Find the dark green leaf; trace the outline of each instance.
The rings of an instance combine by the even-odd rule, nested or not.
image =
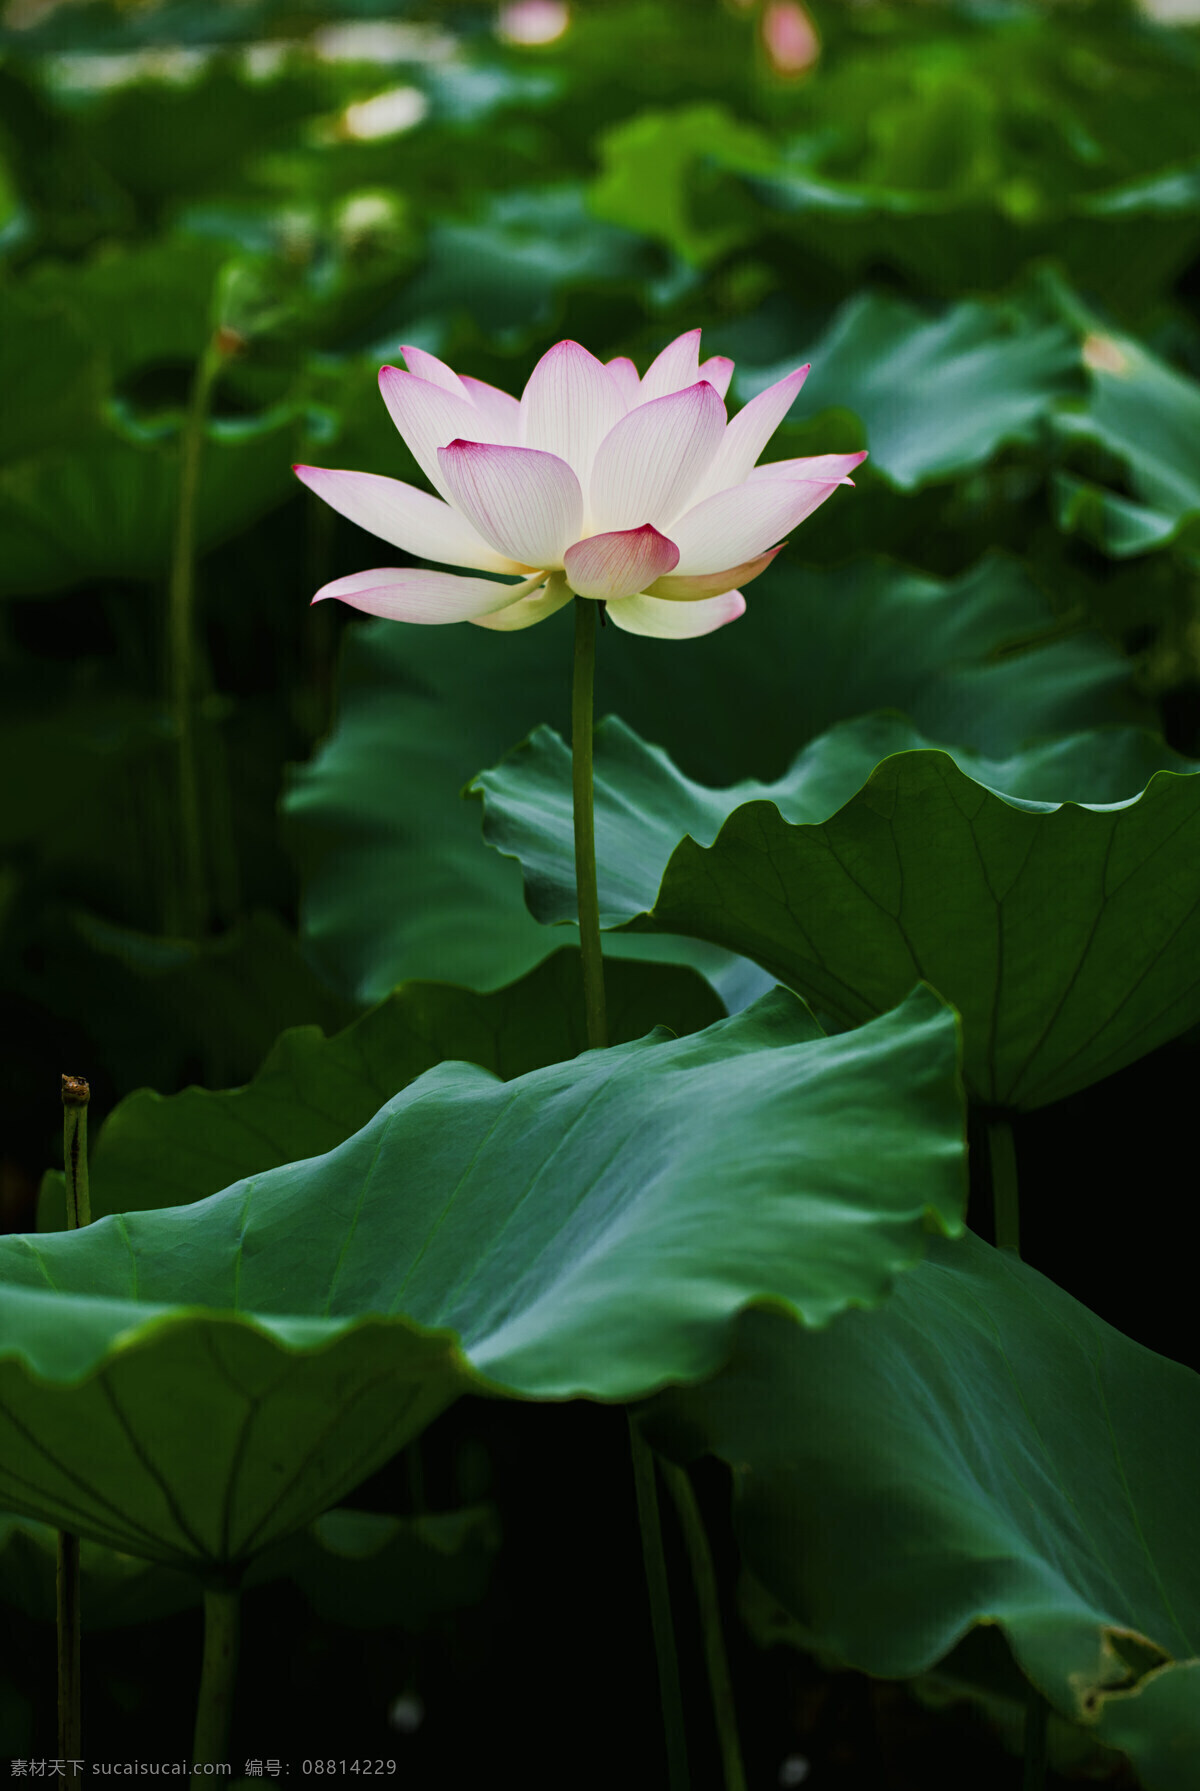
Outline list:
[[[600,640],[597,708],[615,708],[694,775],[715,784],[779,774],[801,744],[832,723],[881,706],[902,707],[929,738],[952,740],[1004,758],[1033,738],[1136,715],[1128,662],[1089,631],[1055,639],[1050,608],[1015,561],[993,557],[956,580],[938,582],[883,563],[862,561],[826,574],[784,561],[750,588],[748,615],[735,626],[700,640],[671,644],[607,632]],[[363,1000],[377,999],[402,978],[431,975],[487,988],[519,975],[551,947],[527,917],[512,870],[479,850],[478,814],[456,797],[480,765],[493,762],[532,716],[567,727],[570,630],[565,618],[509,637],[470,627],[417,629],[381,622],[350,631],[342,667],[337,728],[313,760],[295,773],[285,803],[288,833],[305,878],[305,935],[324,970]],[[701,963],[729,996],[727,971]]]
[[[169,567],[179,492],[177,437],[143,440],[113,426],[94,447],[14,463],[0,474],[0,524],[7,547],[0,570],[0,594],[28,595],[95,578],[165,579]],[[250,422],[210,424],[203,457],[197,517],[197,542],[202,550],[239,532],[290,495],[297,421],[293,412],[283,410]]]
[[[700,104],[667,112],[647,112],[612,127],[601,139],[599,149],[602,171],[589,193],[592,210],[602,219],[662,240],[690,261],[704,266],[754,234],[754,225],[734,183],[711,166],[752,168],[770,165],[770,142],[759,129],[737,122],[721,104]]]
[[[25,987],[51,1010],[79,1019],[79,990],[87,989],[90,1012],[81,1016],[103,1036],[106,1065],[120,1088],[157,1084],[169,1088],[196,1074],[221,1087],[253,1075],[283,1028],[311,1023],[334,1031],[354,1017],[355,1007],[330,990],[308,964],[293,935],[276,916],[261,911],[223,934],[203,941],[157,936],[115,926],[86,913],[63,913],[52,930],[53,950],[40,975],[30,975]]]
[[[966,1081],[974,1098],[997,1106],[1032,1107],[1060,1098],[1139,1057],[1200,1018],[1200,987],[1194,968],[1200,925],[1192,863],[1200,836],[1200,779],[1154,737],[1129,729],[1064,737],[997,762],[963,751],[930,750],[908,722],[880,715],[833,729],[808,748],[779,783],[708,790],[682,777],[665,756],[612,719],[597,730],[596,829],[602,924],[693,934],[751,957],[841,1024],[852,1025],[890,1006],[918,976],[939,989],[964,1017]],[[569,754],[557,734],[541,728],[499,767],[477,779],[489,842],[522,861],[531,910],[544,921],[561,923],[575,915]]]
[[[504,1080],[576,1056],[586,1048],[586,1025],[578,953],[564,948],[542,962],[519,983],[487,995],[439,983],[406,983],[384,1003],[329,1039],[311,1025],[283,1033],[248,1087],[217,1092],[195,1086],[168,1098],[144,1089],[130,1096],[112,1112],[98,1137],[91,1164],[92,1216],[185,1204],[208,1196],[240,1178],[330,1150],[365,1125],[384,1103],[425,1071],[450,1058],[479,1064]],[[617,961],[605,967],[610,1041],[616,1044],[640,1038],[661,1023],[682,1036],[719,1020],[722,1005],[701,977],[685,967]],[[46,1177],[39,1229],[62,1229],[66,1223],[62,1174]]]
[[[478,1602],[486,1586],[499,1539],[496,1515],[489,1506],[403,1518],[344,1508],[327,1511],[304,1530],[258,1556],[245,1583],[258,1587],[285,1576],[300,1586],[318,1613],[332,1622],[359,1627],[393,1627],[420,1633],[434,1616]],[[195,1575],[85,1540],[81,1546],[81,1612],[85,1629],[104,1629],[144,1623],[200,1604],[203,1588]],[[55,1623],[57,1530],[31,1519],[3,1515],[0,1519],[0,1600],[32,1619]]]
[[[118,382],[136,369],[163,363],[196,364],[213,326],[213,301],[218,274],[230,255],[226,244],[170,237],[126,252],[103,255],[82,266],[43,262],[32,271],[32,290],[62,306],[103,352],[110,378]]]
[[[1072,479],[1066,480],[1059,519],[1062,526],[1082,532],[1117,558],[1166,544],[1188,526],[1188,546],[1200,538],[1200,382],[1172,368],[1129,336],[1095,327],[1083,337],[1083,354],[1091,375],[1091,395],[1085,406],[1060,412],[1055,424],[1067,443],[1089,444],[1122,462],[1133,501],[1117,493],[1101,493]],[[1082,328],[1090,321],[1080,307],[1064,298],[1073,320]]]
[[[1147,1791],[1190,1791],[1200,1739],[1200,1577],[1196,1570],[1190,1490],[1200,1472],[1200,1377],[1127,1339],[1009,1252],[997,1252],[970,1234],[948,1248],[939,1241],[878,1313],[849,1313],[823,1333],[806,1333],[773,1313],[747,1314],[732,1363],[707,1385],[670,1392],[648,1408],[643,1423],[655,1444],[684,1457],[709,1449],[735,1466],[739,1531],[749,1566],[797,1619],[808,1644],[874,1675],[906,1678],[931,1668],[975,1623],[999,1623],[1020,1665],[1058,1711],[1132,1756]]]
[[[364,1129],[326,1155],[268,1171],[191,1206],[103,1219],[79,1232],[0,1239],[0,1431],[0,1494],[9,1507],[151,1559],[200,1568],[248,1559],[344,1495],[471,1383],[527,1397],[625,1399],[713,1371],[723,1359],[736,1314],[749,1303],[773,1302],[808,1324],[824,1324],[849,1304],[874,1304],[924,1251],[930,1230],[962,1231],[964,1150],[955,1017],[923,988],[887,1017],[840,1038],[815,1037],[811,1014],[783,989],[686,1040],[652,1036],[502,1083],[477,1066],[443,1063],[393,1098]]]
[[[411,630],[386,624],[354,631],[347,643],[337,729],[314,759],[295,773],[285,801],[287,832],[306,882],[302,928],[315,962],[339,985],[364,1002],[378,999],[397,983],[420,975],[490,989],[521,976],[556,944],[529,918],[514,869],[481,849],[477,810],[457,798],[482,757],[496,754],[510,735],[515,683],[524,706],[553,713],[562,707],[569,664],[569,633],[551,627],[509,637],[464,628]],[[653,941],[653,955],[693,962],[734,1007],[762,991],[755,971],[716,948],[697,948],[689,941]],[[647,956],[640,941],[620,955]]]
[[[56,449],[76,447],[80,439],[98,431],[100,402],[103,392],[103,367],[93,342],[61,303],[39,303],[9,288],[0,287],[0,387],[5,395],[0,420],[0,462],[6,463]]]
[[[1030,441],[1057,397],[1080,387],[1079,343],[1062,323],[1040,320],[1015,305],[965,300],[932,318],[903,300],[861,293],[847,302],[822,338],[772,368],[738,371],[737,393],[746,400],[807,360],[813,368],[795,408],[808,416],[828,406],[851,411],[862,419],[872,466],[905,490],[984,464],[1005,443]]]

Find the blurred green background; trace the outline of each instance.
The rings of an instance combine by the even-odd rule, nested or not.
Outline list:
[[[602,660],[598,698],[707,781],[775,775],[828,717],[804,667],[814,621],[854,602],[866,638],[899,592],[990,594],[993,664],[1036,639],[1083,691],[1078,724],[1140,719],[1200,755],[1200,32],[1182,7],[971,0],[937,5],[747,0],[530,0],[524,5],[9,0],[0,13],[0,1015],[7,1051],[0,1101],[0,1215],[7,1230],[33,1227],[40,1171],[55,1158],[60,1070],[91,1076],[96,1119],[132,1088],[244,1082],[288,1024],[341,1025],[407,975],[499,987],[561,942],[526,916],[516,867],[485,852],[461,786],[540,721],[565,723],[570,632],[552,623],[521,636],[370,624],[308,598],[328,578],[399,558],[324,509],[290,475],[296,459],[421,479],[377,397],[376,370],[408,341],[511,391],[560,337],[644,364],[679,331],[704,326],[704,351],[735,357],[734,403],[808,359],[814,370],[770,457],[869,446],[856,490],[823,508],[753,589],[744,621],[686,649],[626,638]],[[527,1745],[533,1784],[553,1757],[546,1707],[563,1716],[568,1783],[612,1782],[601,1711],[608,1682],[627,1735],[645,1715],[649,1656],[613,1661],[596,1633],[637,1589],[624,1491],[600,1479],[581,1514],[565,1464],[619,1414],[575,1413],[564,1445],[544,1412],[493,1417],[468,1401],[436,1434],[433,1505],[469,1505],[541,1462],[538,1499],[524,1481],[502,1594],[465,1619],[450,1596],[432,1640],[378,1642],[276,1596],[248,1647],[247,1746],[299,1758],[301,1740],[279,1730],[302,1683],[306,1746],[408,1753],[409,1784],[456,1785]],[[932,1785],[1011,1783],[1012,1761],[979,1714],[934,1718],[910,1698],[743,1640],[740,1673],[760,1727],[745,1740],[758,1785],[778,1784],[787,1758],[820,1760],[825,1784]],[[159,1630],[142,1630],[94,1666],[95,1707],[170,1733],[190,1695],[156,1680]],[[52,1640],[13,1646],[0,1720],[14,1752],[33,1748]],[[181,577],[194,600],[184,701],[197,759],[198,853],[179,814],[180,666],[167,621]],[[528,1589],[548,1551],[571,1551],[609,1493],[620,1511],[571,1588]],[[923,678],[954,679],[975,649],[948,638],[887,699],[919,716]],[[408,1696],[464,1702],[470,1722],[422,1725],[386,1715]],[[199,457],[192,543],[179,534],[190,414]],[[738,966],[693,955],[730,1003],[745,998]],[[300,1637],[290,1703],[271,1689],[281,1647]],[[967,694],[960,741],[988,746]],[[383,1512],[405,1506],[391,1481],[369,1495]],[[197,373],[218,367],[204,407]]]

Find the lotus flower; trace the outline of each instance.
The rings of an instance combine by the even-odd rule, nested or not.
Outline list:
[[[408,371],[386,365],[380,372],[381,391],[393,420],[437,497],[391,477],[297,465],[297,476],[337,512],[411,556],[501,577],[481,578],[410,568],[368,570],[329,582],[312,601],[336,597],[369,614],[415,623],[471,622],[497,630],[517,630],[542,620],[577,596],[603,601],[614,624],[630,633],[677,639],[706,634],[745,613],[741,588],[770,564],[787,533],[823,503],[865,455],[830,455],[755,464],[804,383],[805,366],[760,393],[728,422],[723,401],[734,364],[720,355],[699,363],[699,329],[672,341],[640,380],[632,361],[619,357],[604,365],[573,340],[557,343],[537,363],[520,400],[452,369],[420,348],[402,348]]]

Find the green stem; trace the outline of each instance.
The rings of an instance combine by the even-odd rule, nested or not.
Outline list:
[[[220,1763],[226,1760],[237,1667],[240,1594],[238,1588],[206,1587],[204,1597],[204,1644],[193,1748],[193,1765]],[[209,1783],[208,1779],[197,1774],[193,1782]]]
[[[167,931],[197,937],[206,930],[210,911],[203,837],[196,740],[195,565],[196,516],[203,444],[214,380],[228,352],[224,332],[216,331],[197,363],[180,443],[180,471],[175,534],[168,588],[166,657],[168,693],[176,744],[176,791],[179,855],[167,916]]]
[[[90,1206],[87,1149],[87,1112],[91,1088],[85,1078],[63,1075],[61,1081],[64,1133],[64,1165],[66,1188],[67,1228],[71,1230],[90,1223]]]
[[[659,1466],[677,1509],[692,1571],[726,1791],[747,1791],[738,1733],[736,1705],[723,1637],[717,1581],[709,1542],[689,1475],[683,1467],[664,1461]]]
[[[1026,1687],[1026,1713],[1023,1758],[1022,1791],[1044,1791],[1047,1767],[1049,1706],[1045,1698],[1031,1683]]]
[[[596,874],[593,803],[593,701],[597,602],[576,597],[574,666],[572,688],[572,759],[575,860],[582,968],[589,1049],[603,1049],[608,1044]],[[689,1779],[682,1698],[657,1495],[654,1456],[630,1418],[629,1433],[642,1548],[656,1654],[666,1742],[670,1791],[688,1791]]]
[[[690,1784],[683,1705],[657,1494],[654,1456],[629,1415],[629,1431],[644,1564],[656,1653],[668,1765],[669,1791],[689,1791]]]
[[[1012,1250],[1015,1255],[1020,1255],[1019,1203],[1016,1155],[1011,1123],[1005,1119],[988,1123],[988,1138],[993,1204],[994,1240],[997,1248]]]
[[[575,862],[583,980],[589,1048],[600,1049],[607,1045],[604,979],[597,889],[593,805],[593,697],[597,603],[593,600],[575,597],[575,641],[572,695],[572,753]]]
[[[81,1604],[79,1538],[73,1533],[60,1529],[57,1540],[56,1598],[58,1733],[58,1758],[66,1761],[81,1760]],[[87,1150],[87,1112],[91,1089],[85,1078],[62,1075],[61,1082],[64,1128],[64,1156],[67,1226],[70,1231],[90,1223],[90,1211]],[[77,1770],[70,1768],[70,1782],[78,1783]]]

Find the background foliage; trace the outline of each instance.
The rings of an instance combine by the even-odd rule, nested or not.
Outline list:
[[[817,4],[807,66],[773,61],[757,0],[576,0],[566,33],[541,46],[505,42],[491,6],[330,4],[10,5],[0,27],[0,1014],[9,1048],[0,1093],[4,1229],[36,1229],[42,1171],[56,1160],[60,1070],[92,1078],[99,1210],[178,1204],[339,1143],[428,1065],[463,1056],[509,1080],[579,1050],[573,959],[559,959],[563,833],[553,734],[542,733],[483,780],[491,852],[463,787],[538,724],[565,731],[570,630],[400,629],[306,602],[319,583],[377,562],[378,547],[295,485],[298,459],[422,479],[378,401],[375,372],[406,341],[514,391],[555,339],[646,362],[674,334],[703,323],[705,352],[733,355],[738,403],[806,359],[814,370],[772,456],[870,447],[857,481],[803,526],[733,628],[685,645],[602,636],[597,711],[621,716],[613,788],[637,788],[652,838],[600,841],[614,895],[612,953],[691,968],[616,967],[618,1038],[703,1029],[785,977],[835,1030],[895,1005],[922,975],[962,1009],[973,1146],[1000,1105],[1015,1107],[1025,1256],[1072,1308],[1082,1360],[1108,1330],[1195,1404],[1190,1262],[1176,1247],[1197,1056],[1194,763],[1200,754],[1200,170],[1195,133],[1200,37],[1129,5]],[[469,1395],[432,1425],[420,1461],[397,1457],[262,1570],[251,1595],[236,1747],[246,1754],[399,1754],[411,1784],[445,1785],[520,1758],[529,1782],[611,1783],[656,1714],[618,1412],[594,1403],[520,1407]],[[752,1784],[773,1785],[788,1758],[810,1761],[813,1785],[1011,1784],[1020,1684],[996,1631],[967,1630],[996,1588],[946,1595],[937,1648],[904,1631],[905,1587],[874,1655],[798,1627],[770,1549],[805,1497],[758,1433],[776,1315],[749,1324],[725,1379],[663,1402],[647,1429],[696,1468],[716,1543]],[[844,923],[822,949],[826,982],[778,945],[764,898],[735,935],[706,921],[697,891],[717,861],[731,880],[767,788],[780,804],[770,851],[808,886],[820,837],[878,854],[878,805],[922,802],[933,744],[948,804],[968,781],[1030,876],[1004,898],[1016,914],[1000,1036],[971,1005],[981,968]],[[131,1724],[148,1752],[178,1753],[192,1691],[161,1668],[169,1648],[198,1649],[190,1585],[96,1559],[88,1606],[121,1630],[87,1643],[88,1731],[113,1757]],[[1138,872],[1121,899],[1170,943],[1140,1008],[1113,996],[1133,920],[1030,1077],[1047,1022],[1039,916],[1065,885],[1089,928],[1088,877],[1123,849]],[[204,431],[195,521],[201,853],[190,872],[180,829],[166,624],[188,408],[215,332],[223,354]],[[52,1753],[46,1535],[22,1519],[0,1534],[0,1591],[27,1619],[4,1654],[0,1733],[12,1753]],[[1055,1724],[1058,1769],[1119,1784],[1162,1767],[1115,1715],[1102,1739]],[[946,1243],[881,1317],[901,1355],[966,1297],[939,1279]],[[844,1403],[869,1414],[881,1398],[868,1347],[838,1356]],[[864,999],[839,1008],[833,983],[860,961],[867,936],[888,964]],[[963,844],[943,828],[944,857],[927,873],[929,913],[966,877]],[[979,1411],[997,1395],[989,1341],[975,1337],[961,1371]],[[727,1466],[760,1451],[762,1473],[733,1533]],[[988,1237],[986,1153],[972,1150],[968,1224]],[[1019,1336],[1035,1296],[1021,1281],[989,1293]],[[993,1548],[1006,1493],[998,1486],[970,1546]],[[1010,1608],[1045,1564],[1025,1537]],[[520,832],[532,787],[546,838]],[[41,1228],[57,1226],[53,1176],[40,1199]],[[1133,801],[1106,815],[1045,805]],[[819,1355],[830,1340],[797,1334],[786,1348]],[[1122,1009],[1089,1059],[1079,1041]]]

